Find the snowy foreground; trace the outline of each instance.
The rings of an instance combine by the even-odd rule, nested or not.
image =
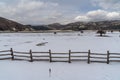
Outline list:
[[[95,63],[87,64],[87,62],[79,62],[81,61],[69,63],[65,62],[56,62],[50,63],[47,61],[32,62],[22,61],[17,61],[3,60],[5,61],[0,61],[0,80],[120,80],[120,69],[120,65],[119,61],[118,63],[111,62],[110,64],[100,63]],[[55,36],[53,33],[0,33],[0,50],[7,50],[11,48],[12,48],[17,51],[28,51],[31,49],[34,51],[47,51],[51,48],[52,52],[68,52],[68,50],[77,51],[88,51],[89,49],[93,52],[106,53],[107,49],[108,50],[111,52],[115,52],[120,53],[120,36],[119,38],[120,33],[119,32],[115,32],[111,33],[109,31],[106,35],[110,37],[97,37],[97,36],[96,32],[92,31],[87,31],[82,34],[78,32],[61,33],[57,33]],[[37,46],[36,45],[40,43],[46,43],[45,45]],[[51,69],[51,74],[49,73],[49,69]]]

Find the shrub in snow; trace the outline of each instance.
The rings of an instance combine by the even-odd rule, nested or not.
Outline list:
[[[106,31],[102,30],[98,30],[97,33],[101,35],[99,36],[103,36],[103,34],[106,34]]]
[[[57,34],[57,32],[54,32],[54,34]]]

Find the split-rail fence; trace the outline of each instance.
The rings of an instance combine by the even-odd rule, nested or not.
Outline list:
[[[33,62],[34,61],[42,61],[57,62],[66,62],[70,63],[74,61],[86,61],[89,65],[92,62],[106,63],[109,64],[111,62],[120,62],[120,53],[111,53],[108,51],[105,53],[94,53],[89,50],[85,52],[86,51],[82,52],[78,52],[77,50],[77,52],[69,50],[68,52],[64,53],[53,52],[50,50],[49,50],[45,52],[36,52],[31,50],[28,52],[21,52],[15,51],[11,48],[10,50],[6,50],[0,51],[0,60],[20,60]]]

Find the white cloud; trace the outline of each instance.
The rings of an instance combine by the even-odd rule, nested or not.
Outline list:
[[[48,0],[50,1],[44,0],[14,0],[10,3],[6,2],[3,0],[4,1],[0,1],[0,16],[3,17],[14,20],[21,23],[26,24],[46,24],[59,22],[60,23],[66,23],[73,22],[75,17],[75,22],[77,20],[84,21],[98,20],[115,19],[119,19],[119,12],[116,10],[118,9],[120,10],[120,6],[118,5],[119,3],[120,1],[116,0],[115,1],[111,0],[92,0],[92,2],[94,5],[95,6],[99,6],[104,8],[103,10],[99,10],[91,11],[90,12],[91,8],[93,9],[90,5],[90,9],[89,9],[88,5],[85,6],[85,9],[82,5],[83,5],[81,1],[83,1],[84,4],[86,3],[87,4],[87,2],[82,0],[76,0],[77,1],[72,0],[68,1],[58,0]],[[111,12],[107,11],[109,10],[104,10],[107,9],[111,8],[114,7],[116,11],[110,10]],[[86,13],[87,14],[80,15],[79,14],[85,13],[88,10],[89,10],[89,12]],[[77,3],[81,2],[81,6]],[[118,7],[116,8],[114,6]],[[117,1],[118,3],[116,3]],[[79,16],[77,16],[78,14]],[[87,7],[87,10],[86,8]]]
[[[18,4],[17,8],[19,9],[26,10],[32,10],[37,9],[45,6],[43,5],[46,3],[42,2],[33,1],[25,0],[20,0],[22,1]]]
[[[13,5],[12,3],[12,5],[10,4],[1,2],[0,5],[0,16],[5,17],[9,19],[12,19],[25,24],[40,24],[40,23],[44,24],[48,23],[52,23],[56,21],[57,21],[56,19],[58,19],[59,22],[60,20],[57,18],[60,17],[61,16],[62,18],[62,13],[59,12],[57,8],[59,7],[59,4],[57,3],[47,2],[35,0],[19,0],[19,2],[17,2],[17,3]],[[50,19],[52,20],[49,20]]]
[[[90,21],[90,18],[84,15],[79,15],[81,16],[78,16],[74,19],[77,21]]]
[[[117,19],[118,18],[119,20],[120,16],[120,13],[116,12],[109,12],[107,15],[108,18],[113,19]]]
[[[119,12],[120,8],[120,0],[92,0],[92,4],[95,6],[98,6],[104,9],[111,10],[118,10]]]
[[[83,15],[80,15],[76,17],[75,18],[76,21],[96,21],[109,20],[120,20],[120,13],[118,12],[110,12],[103,10],[97,10],[93,11],[90,11]]]
[[[93,19],[97,20],[101,19],[101,20],[106,18],[106,14],[109,12],[102,10],[98,10],[94,11],[90,11],[85,15],[91,19]]]

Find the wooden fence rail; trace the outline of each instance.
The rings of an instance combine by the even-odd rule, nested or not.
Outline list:
[[[7,59],[11,60],[9,59],[14,60],[24,60],[32,62],[35,61],[42,61],[57,62],[66,62],[71,63],[73,61],[86,61],[89,65],[92,62],[97,62],[110,64],[108,63],[112,62],[120,62],[120,53],[110,53],[108,50],[107,53],[94,53],[89,50],[87,51],[78,52],[69,50],[69,51],[65,53],[57,52],[59,53],[55,52],[52,52],[51,50],[44,52],[36,52],[31,50],[28,52],[21,52],[15,51],[11,48],[10,50],[6,50],[0,51],[0,60],[9,60]]]
[[[112,62],[120,62],[120,53],[109,53],[109,61]]]

